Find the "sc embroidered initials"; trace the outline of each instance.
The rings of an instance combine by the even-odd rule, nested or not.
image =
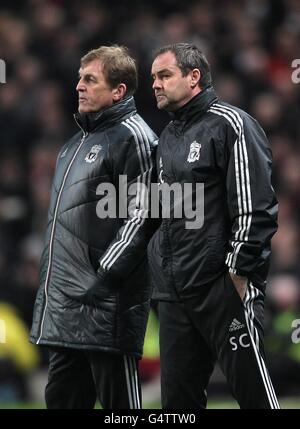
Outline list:
[[[231,346],[232,351],[236,351],[238,348],[238,346],[240,346],[244,348],[246,348],[250,347],[250,343],[245,341],[247,340],[248,334],[245,333],[237,337],[235,336],[230,337],[229,341],[232,347]]]
[[[187,162],[191,163],[196,161],[199,160],[200,156],[201,144],[195,141],[193,141],[190,146],[190,151],[187,160]]]

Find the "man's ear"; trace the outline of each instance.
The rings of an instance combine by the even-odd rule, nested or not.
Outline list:
[[[190,71],[190,84],[192,89],[199,85],[199,82],[201,78],[201,73],[199,69],[197,68],[196,68]]]
[[[127,89],[126,85],[123,83],[119,83],[117,87],[113,89],[113,101],[116,102],[120,101],[125,96]]]

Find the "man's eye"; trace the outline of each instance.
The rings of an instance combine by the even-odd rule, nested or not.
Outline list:
[[[95,78],[91,77],[86,77],[85,80],[87,83],[95,83],[96,82]]]

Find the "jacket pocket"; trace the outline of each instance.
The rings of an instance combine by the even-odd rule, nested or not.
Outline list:
[[[225,280],[229,286],[230,289],[232,294],[236,296],[240,302],[244,304],[246,298],[248,286],[248,279],[247,281],[247,285],[244,297],[243,296],[243,300],[240,296],[234,284],[230,274],[228,270],[225,274]]]
[[[170,266],[171,262],[168,258],[162,256],[159,250],[159,237],[156,233],[152,238],[149,244],[148,249],[149,274],[151,286],[153,290],[153,297],[163,296],[168,297],[172,295],[172,288],[169,287],[171,282]]]
[[[100,249],[95,248],[91,246],[89,246],[88,249],[88,256],[90,265],[96,274],[99,267],[99,262],[101,258],[104,253],[104,251]]]

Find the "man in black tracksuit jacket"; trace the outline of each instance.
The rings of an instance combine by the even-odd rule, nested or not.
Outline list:
[[[148,317],[151,292],[147,274],[146,251],[152,232],[152,225],[147,218],[147,195],[143,190],[143,186],[149,187],[153,173],[152,153],[155,146],[156,136],[137,113],[132,95],[136,89],[137,77],[135,62],[123,47],[112,46],[99,48],[90,52],[81,59],[80,78],[77,88],[79,95],[79,112],[74,116],[80,130],[61,150],[58,156],[50,203],[45,247],[41,258],[40,283],[35,305],[31,337],[32,342],[50,347],[49,379],[46,389],[47,408],[93,408],[97,395],[104,408],[140,408],[140,387],[137,364],[142,355],[144,336]],[[136,192],[130,192],[126,202],[128,187],[136,184]],[[123,214],[118,210],[125,204]]]
[[[182,186],[193,184],[193,211],[202,213],[203,221],[193,228],[189,214],[175,217],[175,208],[186,203],[184,198],[162,199],[162,209],[166,201],[171,201],[170,215],[163,218],[161,226],[151,239],[148,253],[155,290],[153,297],[159,301],[162,392],[162,404],[164,408],[206,408],[206,389],[217,359],[241,408],[279,408],[277,399],[266,367],[263,344],[263,315],[266,280],[269,264],[271,238],[277,227],[277,203],[271,183],[271,153],[265,134],[257,122],[244,111],[219,101],[211,84],[210,68],[205,57],[197,47],[186,44],[177,44],[162,48],[156,56],[152,67],[153,85],[159,109],[165,109],[172,113],[173,118],[160,137],[157,155],[157,166],[161,187],[178,183]],[[196,197],[196,185],[204,185],[202,198]]]

